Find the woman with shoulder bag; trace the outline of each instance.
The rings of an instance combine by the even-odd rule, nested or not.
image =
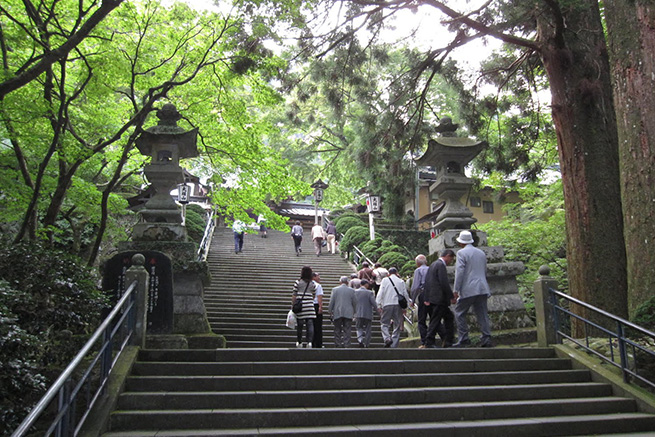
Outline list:
[[[303,329],[306,325],[306,338],[307,348],[311,348],[314,334],[314,322],[316,315],[313,302],[316,289],[316,285],[312,279],[313,272],[310,266],[304,266],[301,271],[300,279],[294,282],[292,298],[292,308],[297,300],[302,300],[302,307],[301,311],[296,313],[297,321],[297,338],[296,347],[303,347],[302,340]]]

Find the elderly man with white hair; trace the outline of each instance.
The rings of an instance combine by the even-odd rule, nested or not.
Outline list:
[[[340,279],[340,285],[332,289],[328,310],[329,310],[334,326],[334,337],[335,347],[340,348],[348,348],[351,344],[351,337],[352,323],[357,304],[355,296],[355,290],[348,286],[349,278],[343,275]]]
[[[385,343],[385,347],[397,348],[399,344],[401,331],[403,327],[405,309],[400,306],[400,297],[403,296],[406,303],[411,299],[407,292],[405,283],[397,274],[397,269],[393,267],[389,269],[389,275],[382,280],[376,299],[377,306],[382,310],[381,317],[381,331]],[[390,330],[393,324],[393,331]]]

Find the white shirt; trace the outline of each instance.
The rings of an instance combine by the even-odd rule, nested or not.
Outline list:
[[[410,298],[407,292],[405,283],[402,279],[395,275],[385,277],[382,281],[376,298],[376,302],[379,308],[390,305],[398,305],[398,299],[397,294],[404,295],[409,303]]]
[[[312,281],[315,283],[316,287],[314,302],[316,304],[318,304],[318,297],[319,295],[323,295],[323,289],[321,284],[315,281]]]

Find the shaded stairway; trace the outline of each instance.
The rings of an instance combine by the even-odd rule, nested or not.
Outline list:
[[[205,304],[212,332],[226,336],[228,348],[260,347],[294,347],[296,340],[295,330],[285,327],[286,316],[290,308],[293,283],[299,277],[302,266],[309,265],[321,275],[326,313],[331,289],[337,286],[340,276],[348,276],[354,272],[353,267],[338,255],[324,254],[318,258],[314,253],[312,243],[307,236],[303,242],[303,252],[296,257],[290,233],[269,230],[267,239],[251,234],[246,235],[242,254],[234,254],[233,232],[229,229],[219,227],[215,234],[207,261],[212,275],[212,284],[205,289]],[[333,325],[326,315],[323,324],[325,347],[333,347]],[[382,339],[379,328],[379,322],[374,321],[372,347],[382,347]],[[356,344],[354,329],[352,340]]]
[[[447,349],[443,350],[391,349],[293,349],[142,350],[111,418],[111,431],[105,436],[186,436],[274,434],[279,435],[400,435],[517,436],[534,436],[623,434],[655,431],[655,416],[637,412],[634,400],[612,396],[611,385],[591,381],[589,370],[572,370],[570,360],[555,358],[553,349]]]

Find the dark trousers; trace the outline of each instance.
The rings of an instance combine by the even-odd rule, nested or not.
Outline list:
[[[235,252],[241,252],[242,250],[244,238],[244,232],[240,233],[234,232],[234,238]]]
[[[417,317],[418,321],[417,323],[422,345],[426,345],[426,341],[428,329],[428,318],[431,312],[434,307],[432,305],[426,306],[423,299],[423,292],[417,298]],[[440,320],[436,329],[436,333],[443,341],[445,334],[445,330]]]
[[[323,348],[323,334],[322,330],[323,314],[318,312],[319,305],[315,303],[314,305],[316,314],[316,318],[314,321],[314,338],[312,344],[313,348]]]
[[[294,243],[295,247],[295,251],[298,252],[301,246],[302,238],[302,236],[293,236]]]
[[[454,316],[448,304],[431,304],[432,309],[429,314],[430,320],[426,335],[426,346],[431,346],[436,344],[436,335],[438,332],[440,325],[444,331],[443,335],[440,334],[443,346],[449,346],[453,344],[454,336]]]

